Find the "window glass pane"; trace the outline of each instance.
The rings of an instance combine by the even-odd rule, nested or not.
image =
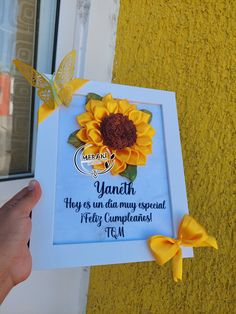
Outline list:
[[[0,94],[0,179],[6,178],[17,175],[31,173],[31,158],[32,110],[32,90],[27,82],[12,64],[12,59],[17,58],[29,64],[34,65],[36,35],[37,31],[37,21],[39,1],[35,0],[0,0]]]

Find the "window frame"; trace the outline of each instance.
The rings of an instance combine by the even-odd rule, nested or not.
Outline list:
[[[57,28],[59,21],[60,0],[53,0],[49,1],[45,0],[38,0],[37,6],[36,21],[35,43],[34,62],[33,66],[43,72],[50,72],[54,70],[57,38],[57,32],[54,33],[54,28]],[[35,113],[39,104],[39,100],[34,89],[32,89],[31,98],[31,106],[30,145],[29,153],[30,155],[29,172],[2,177],[0,179],[0,205],[20,189],[26,185],[34,177],[35,159],[36,136],[37,130],[36,115]],[[53,36],[53,42],[50,51],[46,53],[44,47],[48,45],[52,40]],[[53,62],[49,63],[49,54]]]

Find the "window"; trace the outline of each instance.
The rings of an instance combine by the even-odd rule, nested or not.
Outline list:
[[[34,118],[35,98],[34,91],[23,77],[15,68],[12,64],[12,59],[17,58],[39,69],[40,61],[37,57],[40,51],[40,58],[47,60],[47,64],[41,65],[42,70],[51,73],[53,60],[55,59],[53,55],[53,48],[55,40],[54,31],[57,20],[57,12],[59,9],[59,1],[54,0],[50,1],[44,0],[0,0],[0,39],[1,43],[0,48],[0,181],[33,176],[34,152]],[[39,42],[43,36],[43,43],[45,40],[49,43],[46,48],[41,47]]]

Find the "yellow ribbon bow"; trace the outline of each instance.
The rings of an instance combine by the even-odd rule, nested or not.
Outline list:
[[[195,219],[188,215],[185,215],[182,220],[179,227],[178,231],[178,235],[177,240],[169,237],[156,235],[149,238],[148,241],[149,246],[158,264],[162,265],[172,259],[172,266],[173,278],[176,283],[178,280],[182,280],[182,253],[181,246],[194,247],[212,247],[218,249],[217,243],[215,238],[208,235],[203,227],[197,223]]]

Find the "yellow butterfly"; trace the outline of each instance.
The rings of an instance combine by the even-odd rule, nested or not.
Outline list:
[[[27,80],[33,87],[38,88],[38,95],[44,103],[48,108],[53,110],[58,106],[62,104],[68,107],[71,101],[73,93],[81,86],[81,79],[77,78],[73,79],[75,67],[76,59],[76,51],[72,50],[62,60],[56,73],[49,79],[44,75],[35,70],[33,67],[17,59],[14,59],[13,62],[17,68]]]

